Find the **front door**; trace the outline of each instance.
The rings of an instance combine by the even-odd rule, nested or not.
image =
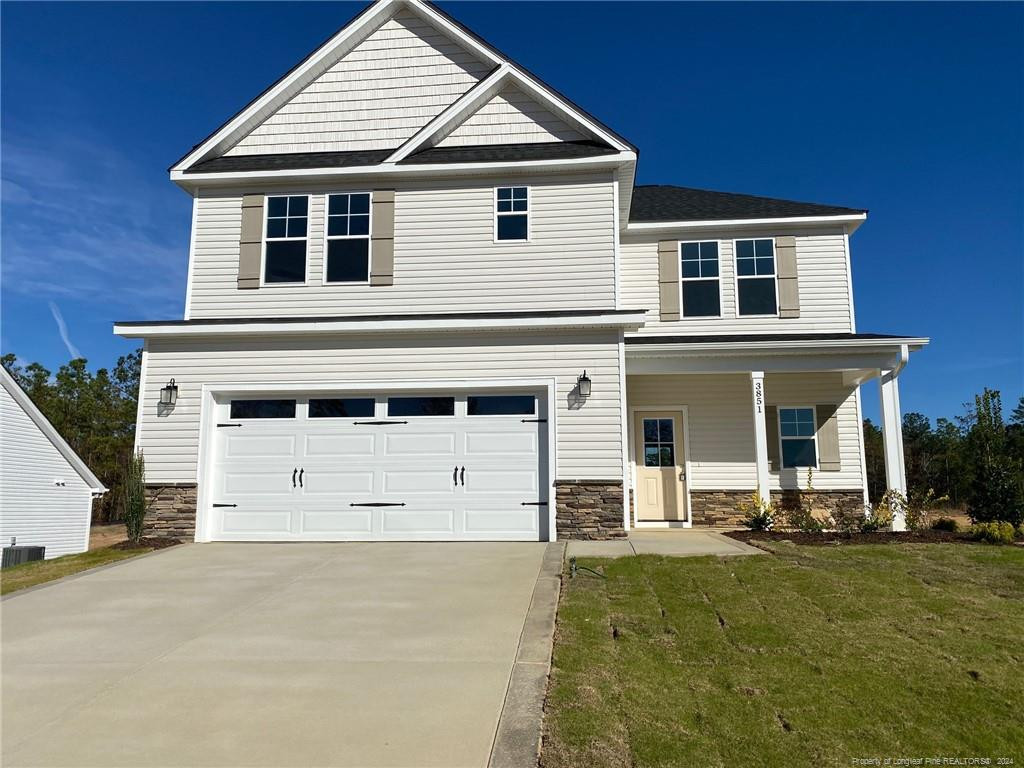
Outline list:
[[[636,414],[634,432],[636,443],[635,451],[637,471],[636,501],[638,521],[685,521],[685,468],[682,423],[682,414],[677,411],[643,411]]]

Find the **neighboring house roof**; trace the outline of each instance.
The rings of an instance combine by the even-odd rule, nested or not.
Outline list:
[[[865,209],[842,207],[756,196],[667,185],[639,185],[634,188],[629,219],[630,223],[649,222],[673,222],[719,220],[765,219],[823,216],[858,215],[866,213]]]
[[[81,459],[36,406],[12,376],[0,366],[0,381],[4,387],[15,401],[36,425],[40,431],[53,445],[57,449],[94,493],[104,493],[108,490]]]

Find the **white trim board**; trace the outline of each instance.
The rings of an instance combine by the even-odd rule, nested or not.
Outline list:
[[[665,230],[711,228],[720,227],[724,228],[753,227],[765,225],[809,224],[843,223],[851,225],[848,231],[852,233],[858,225],[866,220],[867,213],[855,214],[788,217],[780,217],[745,219],[715,219],[684,221],[632,222],[626,225],[626,232],[653,232]]]

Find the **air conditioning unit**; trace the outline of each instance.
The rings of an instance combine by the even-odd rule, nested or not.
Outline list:
[[[4,547],[2,551],[2,568],[6,568],[28,562],[44,559],[45,550],[45,546],[30,546],[22,545]]]

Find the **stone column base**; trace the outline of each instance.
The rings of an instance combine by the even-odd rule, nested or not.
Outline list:
[[[147,484],[145,491],[148,506],[143,531],[143,536],[176,538],[185,541],[193,541],[195,537],[197,506],[197,483],[171,483],[169,484]]]
[[[747,491],[727,490],[690,490],[690,501],[694,526],[741,526],[744,518],[739,505],[751,504],[754,490]],[[793,489],[773,491],[771,499],[779,510],[791,509],[803,502],[808,503],[813,511],[823,518],[840,510],[854,512],[863,510],[863,493],[862,489],[850,490],[815,490],[810,492]]]
[[[598,540],[624,538],[627,534],[623,527],[623,489],[621,481],[593,480],[555,481],[556,531],[559,539],[577,539]]]

